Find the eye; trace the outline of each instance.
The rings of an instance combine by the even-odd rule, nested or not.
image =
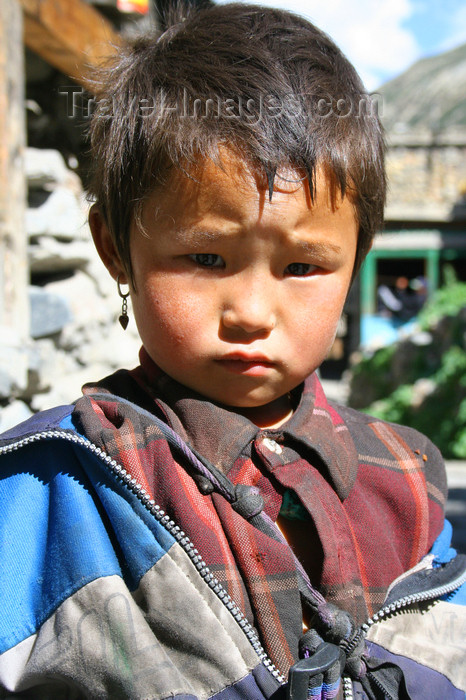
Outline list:
[[[220,255],[215,254],[203,253],[195,254],[189,255],[189,258],[198,265],[204,267],[224,267],[224,262]]]
[[[309,263],[303,263],[295,262],[288,265],[285,270],[285,274],[293,276],[306,276],[312,274],[317,269],[317,266]]]

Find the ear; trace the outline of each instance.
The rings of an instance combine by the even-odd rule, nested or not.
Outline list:
[[[97,204],[93,204],[89,213],[89,224],[95,246],[105,266],[111,275],[116,280],[120,275],[120,281],[123,285],[128,283],[127,275],[124,268],[107,225],[101,212]]]

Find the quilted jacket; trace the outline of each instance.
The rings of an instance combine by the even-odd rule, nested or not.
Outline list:
[[[323,638],[320,647],[297,656],[290,670],[277,667],[264,648],[260,625],[255,626],[204,561],[203,554],[160,505],[156,494],[148,494],[131,472],[80,431],[73,406],[63,406],[39,414],[4,435],[0,443],[0,698],[112,698],[202,700],[258,700],[288,696],[294,699],[315,698],[444,698],[464,700],[466,687],[465,638],[466,560],[449,548],[448,523],[429,554],[391,584],[383,604],[374,615],[351,631],[351,637]],[[184,469],[200,477],[193,483],[209,483],[224,499],[229,499],[227,481],[206,465],[161,419],[144,415]],[[312,600],[321,619],[331,610],[318,595]],[[281,544],[279,534],[270,532],[273,522],[253,522]],[[346,663],[358,646],[358,665]],[[363,658],[366,676],[359,671]],[[135,406],[130,409],[146,414]]]

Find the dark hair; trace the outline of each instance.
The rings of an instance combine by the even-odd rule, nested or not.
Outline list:
[[[382,221],[386,187],[383,134],[376,110],[353,67],[329,37],[303,18],[285,11],[237,3],[192,10],[182,6],[174,9],[167,31],[149,33],[133,41],[104,71],[96,92],[97,106],[90,127],[95,170],[89,191],[99,205],[127,271],[132,274],[129,240],[131,223],[138,214],[143,198],[156,186],[166,184],[174,166],[186,172],[200,158],[218,159],[218,146],[229,146],[255,167],[261,168],[267,177],[271,197],[276,170],[293,167],[307,176],[312,197],[315,193],[316,167],[323,167],[330,178],[333,194],[338,190],[353,197],[360,226],[355,271],[359,268]]]

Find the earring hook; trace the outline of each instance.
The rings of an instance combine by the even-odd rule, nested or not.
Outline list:
[[[129,290],[126,294],[122,293],[120,283],[120,273],[117,277],[117,287],[119,296],[123,299],[127,299],[129,295]]]
[[[129,296],[129,290],[126,294],[121,291],[120,280],[120,275],[118,275],[116,280],[117,284],[118,295],[122,298],[122,306],[121,313],[119,317],[119,322],[124,331],[128,325],[129,319],[127,311],[127,299]]]

